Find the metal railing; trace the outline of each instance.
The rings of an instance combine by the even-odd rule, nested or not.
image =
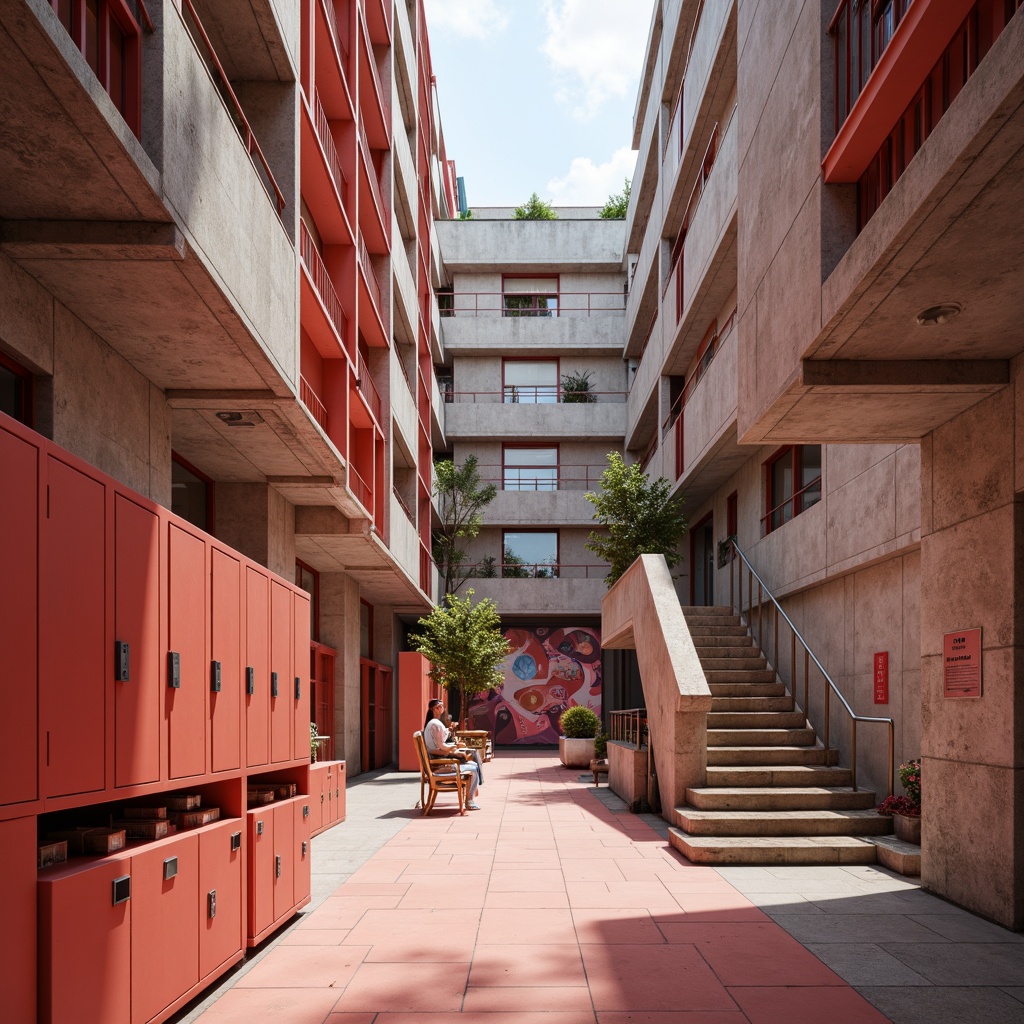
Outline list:
[[[583,564],[559,562],[528,563],[524,562],[499,562],[491,560],[486,560],[481,562],[468,564],[464,567],[469,571],[469,578],[476,579],[599,579],[604,579],[608,572],[608,564]]]
[[[607,463],[599,465],[560,465],[556,467],[536,467],[489,464],[478,464],[481,482],[495,483],[501,491],[552,492],[560,490],[581,491],[594,489],[600,486],[602,475],[607,468]]]
[[[363,57],[370,70],[376,91],[384,116],[385,125],[389,127],[391,119],[391,100],[390,93],[385,91],[382,86],[380,74],[366,24],[364,19],[360,17],[359,22],[363,37]]]
[[[393,487],[393,495],[409,520],[411,524],[415,525],[415,521],[414,516],[405,500],[399,492],[397,488]]]
[[[379,392],[370,376],[369,368],[360,354],[356,363],[356,387],[362,394],[376,422],[380,425],[382,421],[382,402]]]
[[[347,205],[347,179],[342,169],[333,135],[330,129],[329,121],[320,100],[319,95],[314,93],[314,122],[316,133],[327,161],[328,167],[343,205]]]
[[[300,376],[300,399],[324,432],[328,433],[328,415],[325,407],[312,387],[303,376]]]
[[[250,158],[264,187],[275,204],[276,211],[280,217],[286,205],[284,196],[256,139],[227,75],[205,30],[196,12],[191,0],[182,0],[182,4],[196,29],[209,56],[209,61],[223,91],[222,96],[232,120],[241,137]]]
[[[358,501],[362,504],[365,509],[372,514],[373,507],[372,500],[372,490],[354,466],[350,463],[348,469],[349,469],[348,480],[349,488]]]
[[[892,795],[894,779],[894,721],[888,718],[857,715],[836,684],[773,594],[767,587],[735,540],[730,539],[729,543],[733,556],[729,566],[730,607],[746,620],[747,626],[763,653],[766,649],[764,630],[765,598],[768,598],[768,613],[772,620],[772,642],[770,664],[779,672],[779,623],[783,621],[790,631],[790,690],[795,699],[797,682],[798,644],[803,653],[803,712],[810,723],[809,708],[810,667],[811,661],[821,674],[824,685],[823,730],[815,730],[821,733],[827,763],[831,747],[830,724],[832,695],[836,697],[849,718],[851,726],[851,772],[852,790],[857,791],[857,723],[885,724],[888,732],[887,795]],[[744,566],[747,573],[747,601],[744,605],[743,576]],[[754,593],[755,580],[758,593],[755,608]]]
[[[347,74],[347,65],[349,57],[349,51],[339,26],[334,0],[321,0],[334,41],[340,55]]]
[[[625,743],[640,749],[647,743],[648,737],[647,723],[648,721],[646,708],[639,708],[609,712],[609,741]]]
[[[325,266],[304,221],[300,221],[300,253],[302,261],[309,275],[327,314],[337,333],[343,348],[346,344],[347,334],[347,319],[340,299],[330,279]]]
[[[445,391],[445,402],[481,404],[491,403],[528,405],[543,404],[584,404],[577,401],[566,403],[561,387],[554,385],[526,386],[506,385],[504,389],[497,391]],[[587,396],[592,396],[595,402],[626,403],[628,396],[628,391],[588,391]]]
[[[507,304],[505,300],[519,300],[532,297],[527,293],[491,291],[483,292],[438,292],[439,313],[442,318],[459,316],[475,317],[554,318],[567,314],[583,317],[621,315],[625,312],[626,294],[622,291],[538,293],[535,298],[546,300],[546,305],[520,306]]]
[[[364,161],[367,176],[376,207],[380,214],[381,220],[386,222],[390,214],[390,209],[383,196],[375,164],[373,160],[369,142],[364,127],[360,125],[358,133],[360,148]]]
[[[375,307],[378,316],[383,320],[380,284],[377,279],[368,249],[360,232],[357,242],[359,264]]]

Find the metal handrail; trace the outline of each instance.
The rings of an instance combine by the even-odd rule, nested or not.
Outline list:
[[[582,579],[604,578],[608,571],[607,564],[552,562],[531,563],[521,562],[496,562],[466,563],[465,568],[472,574],[467,578],[476,579]]]
[[[756,638],[759,647],[763,649],[762,636],[762,614],[765,595],[775,608],[773,656],[776,670],[778,666],[778,623],[780,615],[791,629],[791,642],[792,690],[795,696],[796,674],[796,644],[798,640],[804,651],[804,692],[803,713],[808,716],[809,661],[813,661],[826,683],[824,706],[824,745],[826,756],[830,750],[830,694],[834,693],[849,716],[851,723],[851,778],[853,791],[857,791],[856,768],[857,722],[886,724],[888,728],[889,752],[888,761],[887,796],[892,795],[894,786],[894,720],[890,718],[857,715],[831,677],[774,595],[770,591],[733,538],[729,543],[735,556],[730,563],[729,573],[730,587],[730,606],[743,615],[743,582],[741,560],[748,570],[749,627],[753,635],[753,580],[757,580],[759,592],[757,611],[758,619]],[[737,565],[738,594],[734,594],[732,564]]]
[[[563,396],[566,392],[556,384],[546,385],[506,385],[503,390],[493,391],[457,391],[445,392],[445,402],[483,404],[489,403],[531,406],[535,405],[568,404],[594,404],[598,402],[609,402],[624,403],[628,400],[629,391],[588,391],[585,395],[595,397],[595,403],[565,402]]]
[[[554,319],[566,313],[580,313],[588,316],[625,314],[625,294],[621,291],[599,291],[575,292],[538,290],[534,292],[493,291],[462,291],[438,293],[440,303],[440,317],[445,318],[456,316],[488,316],[535,319]],[[505,299],[519,299],[529,297],[554,300],[554,306],[523,307],[505,306]],[[565,304],[567,298],[572,299],[574,304]]]

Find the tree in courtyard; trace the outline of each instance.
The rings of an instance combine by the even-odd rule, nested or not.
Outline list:
[[[483,519],[481,510],[496,497],[497,485],[481,483],[475,456],[469,455],[460,468],[451,460],[441,460],[435,463],[435,493],[438,497],[442,523],[433,538],[433,557],[441,575],[445,594],[455,593],[464,582],[474,574],[472,568],[466,565],[468,542],[479,534]]]
[[[624,181],[624,187],[622,193],[610,195],[606,203],[599,212],[598,216],[603,219],[625,219],[627,214],[631,191],[631,180],[627,177]]]
[[[610,586],[620,577],[640,554],[663,554],[670,568],[682,559],[677,549],[687,530],[687,518],[682,509],[682,499],[671,499],[669,481],[662,477],[652,482],[637,462],[627,466],[621,454],[612,451],[607,457],[609,465],[601,475],[601,492],[587,492],[584,497],[596,507],[593,516],[604,528],[607,534],[592,531],[585,547],[610,563],[610,570],[604,581]]]
[[[513,212],[513,220],[551,220],[558,219],[557,214],[550,203],[542,200],[535,191],[524,204],[515,208]]]
[[[469,589],[464,599],[450,593],[428,615],[417,620],[422,632],[409,635],[410,645],[431,662],[430,677],[447,689],[451,698],[458,693],[458,701],[454,714],[462,716],[470,698],[502,683],[505,678],[499,668],[511,649],[500,624],[500,617],[493,601],[486,598],[473,603],[473,590]]]

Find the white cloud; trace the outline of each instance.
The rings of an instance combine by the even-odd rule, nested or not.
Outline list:
[[[607,162],[595,165],[589,157],[577,157],[572,160],[567,174],[561,178],[555,178],[548,182],[546,195],[551,196],[554,205],[575,206],[603,206],[611,195],[621,193],[625,178],[631,178],[635,167],[636,153],[627,147],[622,147],[614,152]]]
[[[509,21],[508,16],[495,0],[425,0],[428,26],[431,32],[436,33],[440,30],[448,30],[462,37],[480,39],[499,34],[505,30]]]
[[[571,108],[574,116],[584,121],[593,119],[606,99],[633,95],[639,78],[650,24],[651,0],[634,0],[628,5],[621,0],[542,0],[548,33],[540,49],[553,66],[556,74],[556,98]]]

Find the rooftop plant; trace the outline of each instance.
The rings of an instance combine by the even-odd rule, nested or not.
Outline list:
[[[513,212],[513,220],[551,220],[558,219],[557,214],[549,203],[542,200],[535,191],[524,204],[515,208]]]
[[[603,219],[625,219],[627,214],[631,191],[631,180],[627,177],[624,181],[624,187],[622,193],[610,195],[606,203],[599,212],[598,216]]]

